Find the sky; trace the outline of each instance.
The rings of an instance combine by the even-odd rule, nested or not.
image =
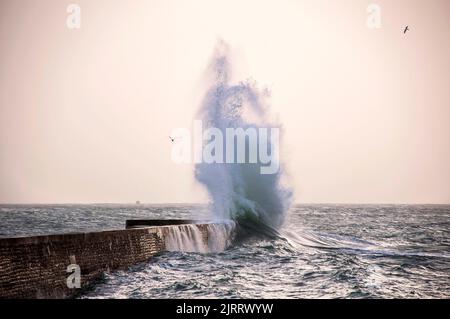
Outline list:
[[[450,35],[450,2],[446,0],[375,0],[243,1],[194,0],[190,1],[48,0],[1,0],[0,5],[0,203],[129,203],[138,200],[147,203],[195,203],[208,201],[207,192],[195,181],[193,164],[176,164],[171,159],[172,144],[168,136],[174,128],[191,127],[205,90],[204,73],[218,38],[226,41],[231,49],[234,82],[251,78],[271,92],[271,111],[283,125],[282,160],[285,165],[286,179],[293,189],[296,203],[450,203]],[[67,6],[73,2],[80,7],[80,28],[69,28]],[[372,2],[380,7],[380,28],[369,28],[366,22],[371,13],[366,10]],[[410,31],[402,33],[407,24]]]

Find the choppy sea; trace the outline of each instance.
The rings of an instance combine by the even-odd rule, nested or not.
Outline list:
[[[104,279],[83,294],[80,298],[450,298],[450,205],[344,205],[318,204],[313,205],[298,205],[291,208],[285,224],[277,238],[256,237],[237,242],[224,251],[217,253],[167,252],[153,258],[148,262],[132,267],[128,270],[106,274]],[[57,233],[115,229],[124,229],[126,219],[153,218],[208,218],[207,207],[199,205],[0,205],[0,237],[23,236]]]

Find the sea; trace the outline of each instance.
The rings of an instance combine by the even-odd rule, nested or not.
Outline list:
[[[95,285],[81,294],[78,298],[450,298],[450,205],[372,205],[302,204],[292,206],[286,217],[286,221],[275,236],[255,235],[233,241],[225,250],[210,252],[177,251],[165,252],[127,270],[108,273]],[[126,219],[156,218],[161,219],[188,218],[208,219],[209,215],[208,205],[177,204],[157,205],[96,204],[92,205],[0,205],[0,237],[10,237],[120,229],[124,228]]]

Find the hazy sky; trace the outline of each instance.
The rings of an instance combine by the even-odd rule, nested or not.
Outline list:
[[[0,0],[0,203],[145,202],[203,202],[207,200],[206,192],[193,179],[193,165],[176,165],[170,159],[172,145],[167,137],[175,127],[191,127],[205,87],[202,78],[217,39],[222,37],[232,48],[236,81],[251,77],[271,90],[273,111],[284,125],[283,160],[286,164],[297,202],[404,203],[450,203],[450,4],[448,0],[331,1],[327,0],[291,1],[215,1],[35,0]],[[72,2],[81,6],[81,29],[70,29],[66,27],[67,7]],[[369,29],[366,25],[368,5],[373,2],[381,7],[381,29]],[[410,31],[403,35],[405,25],[410,25]]]

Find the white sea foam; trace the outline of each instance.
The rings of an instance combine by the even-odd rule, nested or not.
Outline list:
[[[214,223],[210,223],[202,225],[190,224],[174,226],[168,227],[165,231],[164,239],[165,241],[165,247],[167,251],[199,252],[202,253],[219,252],[223,251],[231,245],[232,240],[235,228],[235,222],[229,220]],[[204,227],[207,231],[203,233],[200,227]]]
[[[213,217],[217,219],[230,219],[262,224],[271,228],[277,229],[283,224],[286,213],[290,206],[292,194],[291,189],[281,185],[281,179],[283,172],[283,166],[274,174],[261,175],[261,169],[264,165],[260,160],[256,163],[207,163],[197,163],[195,170],[195,174],[198,181],[206,187],[211,198]],[[220,42],[217,47],[208,70],[210,83],[199,112],[199,116],[205,125],[219,129],[224,135],[227,128],[255,128],[282,127],[279,123],[269,120],[267,99],[269,95],[267,90],[260,90],[253,81],[247,81],[236,84],[230,84],[230,75],[231,71],[227,44]],[[274,149],[275,145],[269,140],[268,150],[272,152],[279,151]],[[250,148],[247,144],[246,151]]]

